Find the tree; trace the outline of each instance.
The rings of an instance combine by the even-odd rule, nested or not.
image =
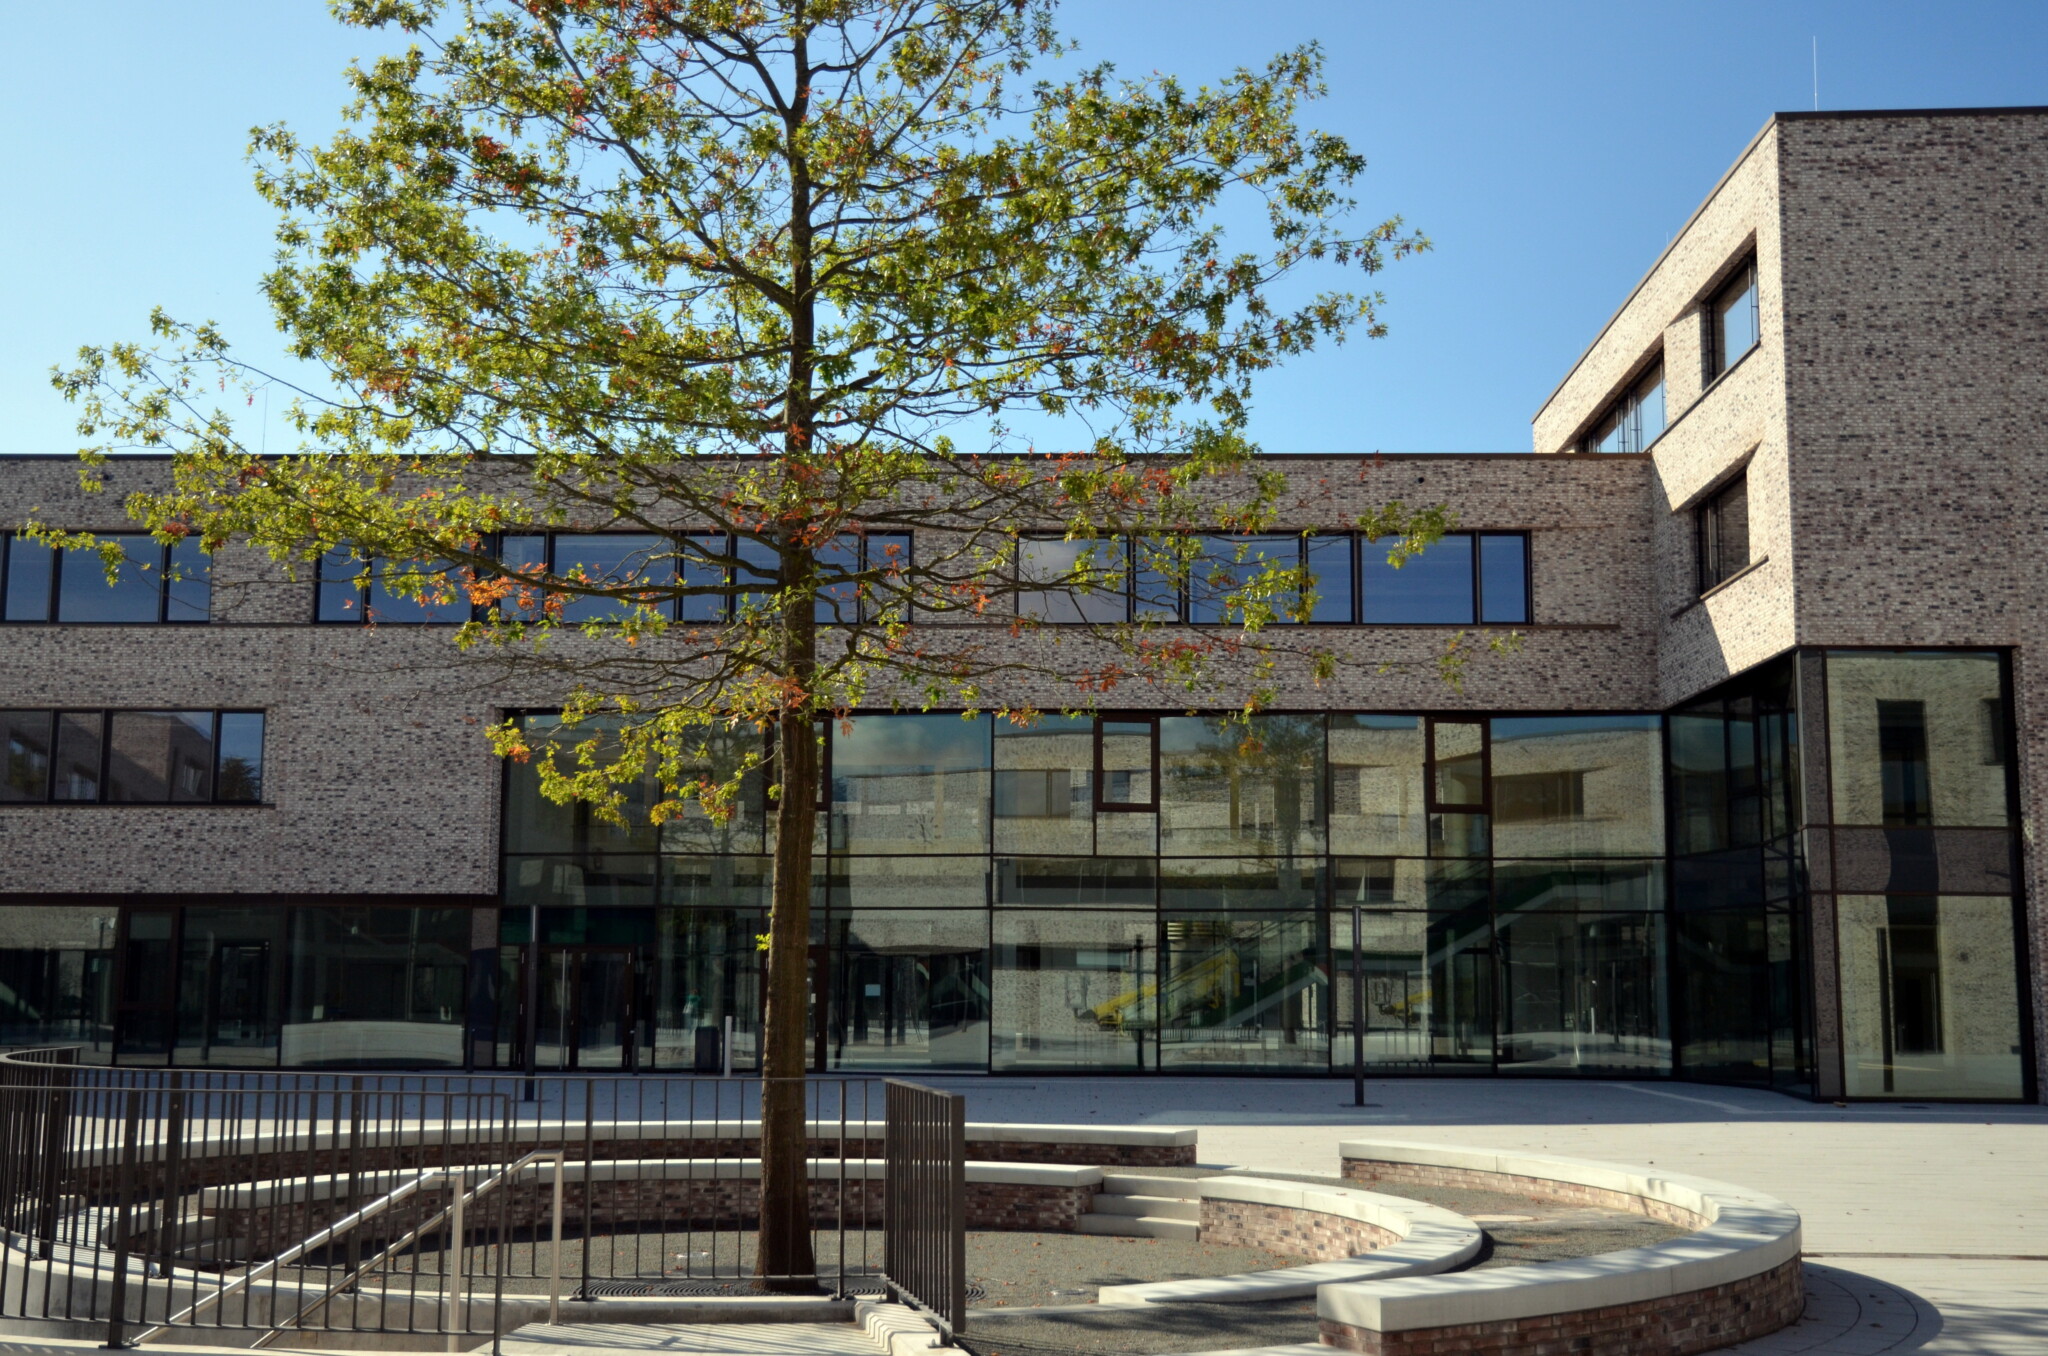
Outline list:
[[[1283,305],[1280,287],[1307,267],[1366,275],[1425,243],[1394,219],[1354,229],[1350,191],[1365,162],[1341,138],[1302,127],[1302,106],[1320,93],[1321,53],[1308,45],[1199,89],[1162,77],[1124,81],[1107,66],[1042,79],[1063,49],[1043,0],[335,0],[342,21],[410,34],[407,52],[350,69],[349,127],[318,147],[277,126],[255,132],[259,192],[281,212],[281,255],[265,286],[292,352],[332,378],[294,403],[300,454],[265,459],[245,448],[216,392],[260,380],[213,327],[154,317],[155,344],[87,349],[56,384],[81,405],[89,466],[118,446],[174,449],[174,487],[129,505],[161,537],[252,541],[290,568],[340,550],[397,595],[474,603],[462,646],[560,676],[569,746],[544,751],[515,723],[492,732],[501,754],[538,759],[547,794],[664,821],[693,803],[729,815],[750,778],[767,784],[775,828],[764,1053],[761,1273],[791,1279],[810,1273],[801,1080],[819,723],[864,705],[993,707],[1028,722],[1040,703],[1002,698],[1022,675],[1059,675],[1062,707],[1084,709],[1125,683],[1228,692],[1248,710],[1268,700],[1284,659],[1326,677],[1338,660],[1279,624],[1313,606],[1310,572],[1202,539],[1267,528],[1283,478],[1251,467],[1246,414],[1257,375],[1318,343],[1382,334],[1377,294],[1322,290]],[[1143,614],[1087,620],[1133,571],[1174,588],[1219,580],[1236,627],[1194,634]],[[1356,524],[1405,555],[1445,530],[1448,513],[1390,503]],[[632,532],[614,553],[551,559],[536,534],[557,528]],[[1265,238],[1238,249],[1221,224],[1235,212]],[[657,790],[630,807],[623,787],[651,766]]]

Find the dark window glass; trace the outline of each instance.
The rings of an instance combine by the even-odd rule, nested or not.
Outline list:
[[[419,562],[410,565],[378,557],[372,563],[368,620],[378,623],[432,623],[459,624],[470,620],[471,610],[463,570],[442,562]],[[419,597],[398,590],[391,582],[395,576],[415,570],[425,576]]]
[[[210,557],[200,548],[199,539],[187,536],[170,547],[168,572],[165,582],[166,594],[165,621],[190,623],[207,622],[210,618]]]
[[[1348,535],[1310,536],[1306,541],[1306,565],[1313,578],[1310,586],[1314,599],[1309,620],[1315,623],[1348,624],[1355,620],[1353,605],[1355,590],[1354,538]]]
[[[747,615],[775,605],[775,593],[780,587],[781,573],[780,552],[774,543],[750,537],[740,537],[735,539],[734,554],[738,564],[735,574],[735,586],[753,591],[739,593],[734,600],[734,620],[744,620]]]
[[[1172,554],[1174,543],[1134,541],[1131,547],[1134,562],[1133,579],[1132,615],[1134,620],[1168,622],[1182,620],[1181,591],[1175,579],[1178,562]]]
[[[1097,809],[1154,809],[1157,802],[1155,775],[1158,758],[1158,726],[1153,720],[1117,720],[1104,718],[1098,723],[1096,752],[1097,772]]]
[[[1073,813],[1071,771],[1064,768],[1034,769],[1001,769],[994,773],[994,814],[996,818],[1047,819],[1069,819]]]
[[[1487,796],[1486,771],[1486,726],[1477,722],[1437,720],[1431,722],[1433,775],[1432,798],[1436,807],[1485,809]]]
[[[712,558],[724,556],[729,545],[724,534],[686,534],[678,548],[680,559],[680,582],[685,589],[715,590],[702,593],[685,593],[679,598],[678,617],[682,622],[719,624],[726,620],[728,599],[722,591],[727,581],[727,571],[722,562]]]
[[[1472,535],[1453,532],[1409,559],[1397,569],[1386,559],[1390,543],[1367,541],[1361,548],[1363,622],[1370,624],[1470,624],[1475,621]]]
[[[319,563],[319,577],[317,587],[316,620],[320,622],[358,622],[364,619],[362,564],[343,546],[324,552]]]
[[[471,920],[468,910],[387,908],[303,908],[292,911],[291,993],[282,1030],[282,1061],[288,1066],[386,1066],[461,1065]]]
[[[1647,449],[1665,429],[1666,407],[1663,369],[1661,359],[1623,395],[1606,410],[1590,432],[1580,441],[1579,451],[1589,453],[1638,453]]]
[[[1759,303],[1755,260],[1751,259],[1742,265],[1710,305],[1711,341],[1709,347],[1710,366],[1707,375],[1710,380],[1729,369],[1760,340]]]
[[[1919,700],[1881,700],[1877,702],[1877,729],[1883,801],[1883,823],[1888,826],[1929,825],[1933,820],[1930,794],[1926,703]]]
[[[1702,593],[1737,574],[1750,563],[1747,514],[1746,475],[1738,475],[1703,504],[1698,512],[1697,553],[1699,572],[1699,588]]]
[[[1019,542],[1019,616],[1055,623],[1108,623],[1124,621],[1127,615],[1126,583],[1127,557],[1125,544],[1120,541],[1071,541],[1048,537],[1028,537]]]
[[[814,608],[817,621],[827,624],[848,624],[876,618],[892,597],[901,596],[901,577],[892,582],[890,576],[899,576],[910,564],[910,537],[906,534],[846,534],[840,534],[816,552],[823,582]],[[882,576],[869,581],[868,597],[862,602],[859,582],[852,578],[833,578],[866,572]]]
[[[500,539],[498,557],[508,568],[529,575],[546,571],[548,558],[548,542],[545,536],[537,534],[508,534]],[[513,618],[531,618],[539,615],[541,599],[535,589],[522,585],[517,587],[499,603],[501,614]]]
[[[0,619],[13,622],[45,622],[49,620],[54,563],[54,550],[43,543],[26,539],[17,534],[6,534],[0,543],[5,552],[4,611],[0,611]]]
[[[1263,536],[1255,537],[1209,537],[1202,539],[1201,554],[1190,575],[1188,621],[1200,624],[1241,623],[1244,607],[1230,601],[1269,569],[1295,570],[1301,565],[1301,539],[1292,537]],[[1281,613],[1274,619],[1285,623],[1294,620],[1293,609],[1298,607],[1298,596],[1290,591],[1270,596],[1269,602]]]
[[[90,552],[73,553],[60,570],[57,621],[71,623],[144,623],[161,619],[164,548],[150,536],[129,534],[105,538],[120,545],[128,557],[118,565],[114,582],[109,584],[102,561]]]
[[[217,744],[217,769],[215,799],[224,802],[261,802],[263,786],[262,778],[264,714],[256,712],[223,712],[219,718],[219,736]]]
[[[593,533],[589,534],[559,534],[554,538],[553,573],[562,580],[574,579],[593,587],[619,588],[641,583],[665,589],[673,580],[673,558],[663,539],[651,534]],[[619,620],[631,614],[634,605],[626,599],[614,597],[568,596],[559,615],[563,622],[575,623],[590,620]]]
[[[1487,623],[1522,624],[1530,620],[1528,602],[1529,584],[1528,539],[1524,534],[1483,534],[1479,537],[1480,567],[1480,621]]]
[[[0,765],[0,802],[41,802],[47,798],[51,748],[51,713],[46,711],[0,711],[0,758],[4,758],[4,765]]]
[[[94,802],[101,797],[104,716],[99,711],[87,712],[63,712],[58,714],[56,757],[52,783],[52,800]]]
[[[172,712],[116,711],[109,720],[108,801],[118,803],[203,803],[211,800],[214,763],[212,712]]]

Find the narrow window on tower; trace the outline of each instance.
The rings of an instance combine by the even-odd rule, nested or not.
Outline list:
[[[1746,475],[1739,474],[1716,492],[1698,509],[1697,542],[1698,591],[1703,594],[1743,570],[1750,563],[1747,512]]]

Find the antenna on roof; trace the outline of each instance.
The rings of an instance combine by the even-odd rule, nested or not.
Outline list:
[[[1818,74],[1817,35],[1814,35],[1812,41],[1813,100],[1813,111],[1819,111],[1818,88]]]

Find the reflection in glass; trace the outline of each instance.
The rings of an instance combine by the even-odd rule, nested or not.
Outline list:
[[[994,720],[993,826],[996,852],[1088,854],[1094,851],[1093,754],[1094,727],[1091,718],[1048,716],[1027,727],[1002,719]]]
[[[988,904],[988,858],[979,855],[968,857],[919,857],[910,859],[879,857],[845,857],[832,861],[834,907],[972,910],[979,914]]]
[[[836,1069],[984,1069],[989,1059],[988,913],[979,911],[834,912],[829,928],[833,940],[828,1021],[829,1067]]]
[[[1243,593],[1256,585],[1263,604],[1276,614],[1271,620],[1277,623],[1293,622],[1300,597],[1294,589],[1270,589],[1263,580],[1269,571],[1295,571],[1301,567],[1302,539],[1290,536],[1201,537],[1200,553],[1188,574],[1188,621],[1198,624],[1242,624],[1245,614]]]
[[[1314,596],[1309,621],[1316,623],[1347,624],[1354,622],[1355,569],[1354,554],[1356,539],[1348,534],[1309,536],[1306,540],[1306,566],[1311,576],[1310,589]]]
[[[1862,895],[1838,897],[1837,925],[1842,969],[1844,1060],[1847,1094],[1860,1097],[2018,1099],[2024,1094],[2013,903],[2006,897]]]
[[[112,984],[117,914],[111,909],[67,907],[0,906],[0,1043],[12,1046],[62,1044],[79,1046],[81,1062],[107,1063],[111,1055],[113,1004]]]
[[[1499,1066],[1588,1074],[1662,1074],[1670,1072],[1671,1052],[1665,985],[1664,918],[1656,914],[1611,915],[1531,912],[1497,915],[1496,925],[1505,992]]]
[[[1363,916],[1362,944],[1357,953],[1364,989],[1364,1049],[1368,1066],[1480,1073],[1490,1072],[1493,1058],[1494,970],[1490,923],[1484,908],[1459,912],[1371,911]],[[1340,911],[1332,915],[1333,974],[1340,1037],[1335,1050],[1340,1060],[1351,1056],[1355,1026],[1350,1004],[1352,954],[1350,920]]]
[[[562,534],[553,537],[553,575],[560,580],[600,588],[618,589],[643,584],[652,589],[665,589],[674,583],[674,554],[665,538],[652,534],[614,533]],[[567,595],[559,616],[564,623],[619,619],[631,615],[640,603],[624,597]]]
[[[0,802],[43,802],[47,797],[50,776],[52,713],[45,711],[0,711],[0,800]]]
[[[1119,720],[1104,717],[1098,725],[1100,778],[1097,801],[1104,806],[1153,807],[1156,799],[1154,777],[1158,754],[1158,726],[1150,720]]]
[[[996,906],[1035,907],[1151,908],[1155,904],[1157,871],[1152,858],[1016,858],[999,858],[996,863]]]
[[[1481,534],[1478,539],[1480,552],[1479,567],[1481,601],[1479,621],[1492,624],[1521,624],[1530,621],[1528,602],[1529,587],[1528,538],[1521,534]]]
[[[1396,568],[1387,558],[1395,543],[1387,540],[1360,542],[1362,620],[1367,624],[1473,624],[1474,616],[1473,537],[1467,533],[1449,533]]]
[[[213,712],[156,712],[115,711],[109,717],[108,798],[109,802],[148,803],[201,803],[211,800],[215,759]]]
[[[101,539],[119,545],[127,556],[116,567],[114,582],[109,582],[103,561],[91,552],[70,552],[59,571],[57,621],[65,623],[151,623],[159,621],[163,583],[164,548],[148,535],[118,534]]]
[[[994,1069],[1101,1071],[1144,1068],[1146,1036],[1155,1024],[1156,966],[1153,913],[999,912],[994,917],[991,1057]]]
[[[1569,911],[1661,911],[1664,906],[1663,870],[1661,861],[1551,861],[1523,862],[1495,861],[1493,869],[1497,892],[1496,907],[1500,914]]]
[[[1663,760],[1661,718],[1654,716],[1496,718],[1490,721],[1494,851],[1503,856],[1655,856],[1663,851]]]
[[[1110,623],[1126,621],[1126,551],[1122,540],[1092,541],[1034,537],[1019,542],[1018,564],[1020,589],[1018,607],[1019,616],[1055,623],[1072,622]]]
[[[99,800],[102,778],[104,716],[96,712],[60,712],[57,718],[57,750],[52,782],[52,800],[89,802]]]
[[[55,569],[53,548],[44,543],[27,539],[16,533],[0,534],[0,547],[5,553],[4,594],[0,594],[0,620],[12,622],[47,622],[50,618],[51,596]]]
[[[1156,994],[1161,1069],[1221,1069],[1328,1068],[1328,975],[1319,917],[1313,911],[1246,917],[1222,913],[1179,914],[1163,914],[1164,949]]]
[[[182,915],[175,1063],[219,1067],[274,1067],[278,1064],[287,913],[274,908],[228,908],[190,907]]]
[[[265,716],[259,712],[224,712],[219,715],[215,796],[216,801],[254,803],[263,800],[263,745]]]
[[[1334,715],[1329,718],[1330,842],[1332,852],[1389,855],[1421,855],[1427,851],[1427,823],[1424,791],[1425,749],[1422,719],[1414,716]]]
[[[1765,1084],[1771,1079],[1773,965],[1768,914],[1758,909],[1723,909],[1671,915],[1672,943],[1677,953],[1674,971],[1682,1020],[1678,1067],[1688,1076],[1724,1082]]]
[[[1322,852],[1321,796],[1324,744],[1323,722],[1320,716],[1258,715],[1243,722],[1221,717],[1165,717],[1160,720],[1161,769],[1161,852],[1171,854],[1266,854],[1286,858]]]
[[[761,956],[754,939],[767,928],[765,913],[754,910],[696,906],[660,911],[657,948],[651,973],[640,1067],[711,1074],[724,1072],[725,1020],[733,1020],[731,1066],[736,1070],[758,1069],[760,1060]],[[758,883],[765,895],[765,863]]]
[[[830,754],[832,843],[835,851],[915,854],[982,851],[987,848],[990,789],[990,718],[985,715],[969,719],[946,715],[864,715],[847,726],[835,723]]]
[[[291,994],[282,1033],[282,1062],[287,1066],[341,1066],[374,1067],[460,1066],[463,1062],[464,997],[470,939],[471,913],[462,909],[310,907],[292,910]]]
[[[165,620],[175,623],[204,623],[210,619],[210,575],[211,557],[202,550],[198,537],[188,536],[178,540],[170,549],[169,572],[166,582]]]
[[[1171,911],[1216,910],[1311,910],[1320,904],[1322,868],[1320,859],[1289,862],[1255,859],[1191,858],[1160,861],[1161,908]]]
[[[1485,725],[1476,721],[1431,720],[1431,729],[1434,776],[1433,796],[1436,804],[1445,808],[1468,807],[1481,810],[1486,805],[1486,744]]]
[[[505,893],[507,907],[521,911],[533,906],[576,909],[612,907],[645,908],[655,901],[655,857],[613,854],[586,859],[537,857],[508,858],[506,862]]]
[[[1837,824],[1908,826],[2005,826],[2011,822],[2006,771],[2006,704],[1999,656],[1987,652],[1831,652],[1827,658],[1830,758]]]

